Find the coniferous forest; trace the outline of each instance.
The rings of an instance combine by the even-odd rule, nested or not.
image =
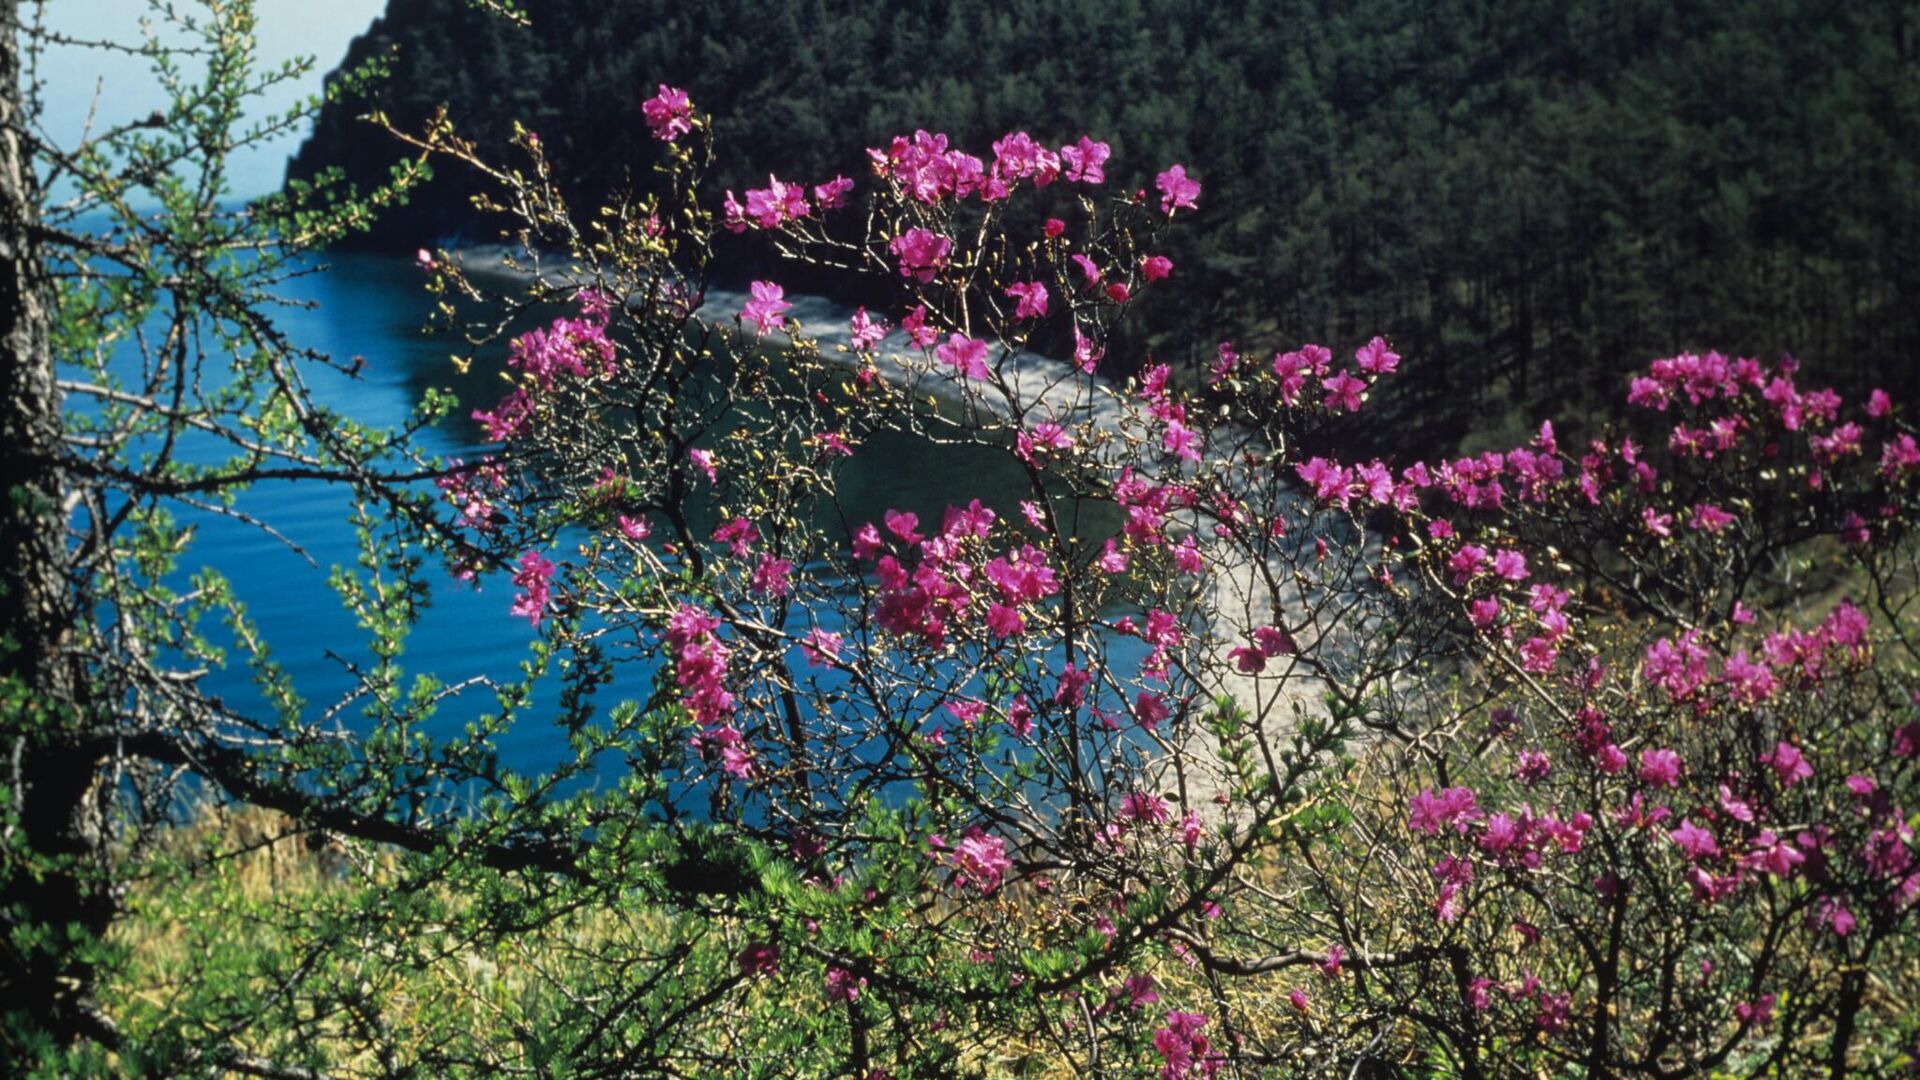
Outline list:
[[[1711,346],[1769,358],[1792,349],[1849,386],[1875,371],[1912,383],[1920,316],[1920,3],[1748,0],[1697,6],[1638,0],[1361,0],[1349,3],[1064,0],[871,3],[542,0],[522,30],[458,0],[395,0],[343,65],[389,56],[392,76],[374,94],[332,104],[289,168],[295,178],[337,166],[363,187],[387,176],[396,148],[356,118],[376,103],[402,128],[448,103],[458,132],[484,145],[507,137],[516,119],[540,134],[564,183],[584,202],[651,180],[642,102],[663,82],[685,87],[715,115],[722,171],[713,190],[826,179],[895,132],[925,125],[969,146],[1019,128],[1054,144],[1088,133],[1112,143],[1116,162],[1190,161],[1216,197],[1170,251],[1184,285],[1178,301],[1146,306],[1125,356],[1199,368],[1217,339],[1275,349],[1384,329],[1402,352],[1424,358],[1398,406],[1442,444],[1552,408],[1603,409],[1620,375],[1651,356]],[[396,248],[480,239],[461,182],[443,178],[364,241]],[[763,251],[734,259],[742,278]]]

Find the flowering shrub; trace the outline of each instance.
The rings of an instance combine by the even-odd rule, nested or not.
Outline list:
[[[1070,1072],[1178,1077],[1402,1067],[1465,1074],[1848,1073],[1910,1064],[1920,870],[1911,820],[1920,740],[1912,614],[1919,451],[1901,409],[1878,393],[1855,405],[1808,382],[1796,364],[1688,354],[1654,362],[1629,390],[1629,423],[1569,440],[1548,423],[1524,446],[1452,460],[1350,460],[1339,437],[1408,364],[1383,338],[1257,354],[1221,344],[1204,387],[1181,387],[1164,364],[1120,385],[1101,374],[1113,327],[1141,290],[1178,288],[1163,231],[1207,206],[1204,171],[1170,163],[1134,189],[1106,144],[1085,136],[1054,148],[1014,131],[978,157],[924,131],[871,150],[866,175],[711,196],[698,186],[711,128],[680,92],[663,86],[643,114],[667,153],[663,193],[578,216],[557,198],[539,140],[522,137],[523,170],[495,170],[441,129],[415,144],[487,168],[535,265],[531,298],[565,310],[507,346],[508,392],[472,412],[498,450],[444,471],[443,554],[459,574],[512,575],[501,618],[526,618],[541,638],[527,678],[434,774],[488,793],[407,867],[415,882],[460,886],[476,935],[555,931],[582,909],[650,912],[651,935],[621,936],[541,977],[569,1002],[554,1037],[461,1031],[499,1057],[645,1062],[662,1070],[932,1075],[1007,1068],[1021,1046]],[[1021,478],[1020,497],[851,520],[839,490],[845,463],[898,434],[994,456]],[[842,326],[803,325],[778,281],[720,305],[707,283],[715,232],[756,233],[785,255],[895,292]],[[560,682],[555,730],[571,757],[549,775],[518,776],[483,752],[525,709],[541,676]],[[435,288],[465,300],[523,309],[430,256]],[[401,906],[393,925],[438,934],[443,912]],[[597,703],[630,670],[650,688],[608,710]],[[478,341],[504,319],[447,308]],[[618,783],[569,786],[615,762]]]

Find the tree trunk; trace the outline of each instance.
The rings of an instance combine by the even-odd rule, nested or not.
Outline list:
[[[0,0],[0,479],[6,486],[0,505],[0,777],[4,777],[6,821],[0,833],[0,999],[16,1020],[66,1041],[90,1028],[91,965],[80,960],[82,939],[103,933],[112,914],[113,893],[97,862],[104,853],[100,811],[106,795],[94,751],[87,748],[79,679],[68,646],[75,617],[64,573],[68,550],[62,509],[61,408],[51,348],[49,290],[39,236],[40,195],[21,97],[19,0]]]

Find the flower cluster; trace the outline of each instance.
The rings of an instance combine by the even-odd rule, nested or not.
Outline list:
[[[610,301],[594,289],[580,293],[580,318],[557,317],[547,328],[532,330],[511,342],[506,363],[527,377],[520,386],[506,395],[490,410],[474,410],[472,418],[483,425],[490,440],[509,441],[526,434],[535,416],[540,398],[554,390],[559,380],[611,379],[615,374],[616,350],[607,335]]]
[[[726,683],[732,652],[717,634],[722,623],[709,613],[689,605],[682,605],[669,621],[665,636],[674,660],[674,678],[680,690],[683,704],[700,730],[693,736],[691,745],[699,753],[716,755],[728,774],[745,779],[754,776],[754,759],[744,737],[732,723],[736,702]]]

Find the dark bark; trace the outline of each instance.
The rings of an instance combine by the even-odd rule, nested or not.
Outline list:
[[[0,716],[0,758],[13,814],[0,865],[0,1000],[24,1014],[26,1023],[67,1041],[84,1035],[93,973],[71,935],[99,936],[112,916],[114,897],[97,863],[103,852],[101,772],[78,738],[85,721],[82,682],[70,667],[68,640],[75,624],[64,566],[67,549],[62,503],[61,408],[50,345],[50,302],[45,266],[37,238],[40,198],[21,96],[18,0],[0,0],[0,475],[6,491],[0,506],[0,678],[8,702]],[[16,933],[22,927],[39,927],[38,944],[21,944],[35,935]]]

